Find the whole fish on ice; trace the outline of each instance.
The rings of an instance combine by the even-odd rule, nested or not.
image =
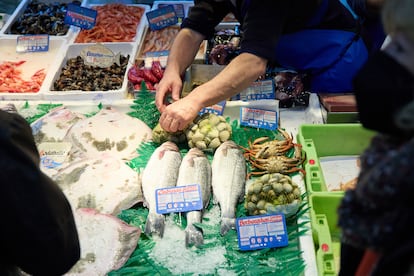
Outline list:
[[[123,161],[112,156],[105,156],[103,155],[98,158],[87,158],[73,163],[61,169],[52,177],[62,190],[68,199],[71,205],[74,209],[81,208],[93,208],[102,213],[116,215],[122,211],[129,208],[138,203],[141,190],[139,175]]]
[[[67,134],[70,128],[77,122],[82,120],[86,118],[85,116],[79,113],[75,112],[64,106],[60,106],[51,110],[46,114],[31,124],[31,126],[34,138],[37,145],[44,142],[62,142]]]
[[[221,212],[221,227],[220,231],[221,235],[225,234],[231,229],[235,229],[236,210],[238,203],[242,201],[244,197],[245,184],[246,180],[246,162],[243,153],[239,147],[234,141],[228,140],[220,145],[215,151],[212,162],[212,185],[214,202],[219,204]]]
[[[110,153],[124,160],[130,160],[138,156],[137,150],[142,142],[146,142],[152,139],[152,129],[142,121],[117,110],[116,108],[109,106],[102,109],[93,116],[78,122],[72,126],[64,140],[74,144],[74,156],[93,157],[102,153]]]
[[[177,145],[173,142],[167,141],[160,145],[152,154],[142,173],[142,189],[144,197],[144,204],[149,209],[149,213],[147,217],[145,228],[145,234],[150,235],[154,233],[162,237],[164,232],[165,224],[165,215],[156,213],[156,194],[155,196],[156,189],[176,186],[180,166],[182,159],[182,157]]]
[[[141,232],[140,228],[128,224],[117,217],[112,215],[99,213],[96,209],[85,208],[81,208],[74,211],[74,216],[78,232],[81,251],[81,259],[64,275],[71,276],[104,276],[113,270],[120,269],[127,261],[136,248],[138,244]]]
[[[196,148],[191,148],[183,158],[181,163],[177,182],[177,186],[185,186],[199,184],[202,196],[203,210],[186,212],[187,225],[185,232],[185,243],[187,247],[193,245],[199,248],[204,242],[202,230],[193,225],[195,223],[201,223],[202,219],[202,214],[204,210],[208,205],[211,197],[211,165],[206,155],[200,150]]]

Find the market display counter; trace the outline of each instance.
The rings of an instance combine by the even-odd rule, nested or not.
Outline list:
[[[362,152],[372,134],[365,131],[358,123],[329,125],[342,121],[345,117],[335,120],[327,120],[327,110],[316,94],[310,94],[308,106],[285,108],[277,108],[278,102],[274,100],[268,100],[262,106],[270,106],[278,112],[279,126],[292,136],[295,143],[299,143],[306,154],[306,159],[304,164],[305,174],[295,174],[292,178],[299,186],[304,198],[304,205],[310,207],[308,212],[301,213],[295,224],[298,244],[291,253],[300,255],[305,265],[296,271],[298,275],[312,276],[317,275],[336,275],[339,267],[339,239],[340,231],[336,226],[336,209],[343,195],[343,191],[329,191],[325,182],[329,172],[323,169],[326,163],[325,157],[333,157],[356,156]],[[15,12],[0,30],[0,62],[22,63],[22,69],[25,78],[29,78],[40,69],[44,69],[44,77],[39,83],[37,91],[10,91],[10,85],[0,91],[0,106],[11,103],[17,106],[18,111],[32,123],[57,106],[64,106],[76,111],[80,111],[84,117],[92,116],[105,107],[113,107],[129,115],[142,118],[143,109],[157,114],[153,101],[143,103],[140,99],[141,90],[132,88],[127,72],[134,66],[136,61],[144,59],[141,55],[145,35],[149,33],[145,16],[137,27],[137,34],[131,42],[105,42],[106,47],[112,51],[113,57],[119,54],[128,56],[129,60],[125,71],[120,77],[122,84],[114,89],[90,91],[86,89],[73,89],[66,91],[55,89],[55,84],[68,60],[80,56],[82,51],[95,43],[75,43],[75,39],[79,32],[79,28],[72,27],[67,35],[60,37],[50,36],[49,51],[18,54],[15,50],[18,46],[17,35],[8,34],[12,24],[23,11],[29,1],[27,0],[20,3]],[[140,255],[139,248],[149,244],[149,240],[145,236],[139,242],[136,250],[124,264],[123,275],[137,275],[137,267],[142,266],[142,273],[155,260],[149,260],[144,264],[140,261],[144,255]],[[141,216],[146,217],[145,208],[137,209],[131,208],[118,215],[121,219],[142,228]],[[162,254],[167,251],[173,252],[177,239],[163,239],[153,250],[158,254],[165,257],[164,261],[166,266],[176,259]],[[239,119],[240,101],[229,101],[223,115],[233,121]],[[205,58],[207,42],[199,51],[198,62]],[[226,244],[232,246],[234,251],[238,252],[236,236]],[[243,102],[244,106],[260,106],[262,101],[250,102]],[[209,220],[215,221],[218,210],[214,208]],[[210,249],[205,258],[212,257],[218,252]],[[92,5],[85,0],[82,5],[92,7],[96,1],[89,1]],[[150,125],[156,121],[155,115],[149,120],[144,122]],[[347,116],[356,116],[354,111],[345,110]],[[277,260],[269,259],[269,266],[278,264]],[[163,272],[173,274],[172,269],[164,268]],[[260,260],[260,253],[249,253]],[[184,265],[191,265],[191,253],[189,259]],[[148,11],[150,7],[143,5],[138,5]],[[350,175],[356,176],[357,171],[351,171]],[[280,261],[280,267],[289,265]],[[358,118],[351,119],[347,122],[356,122]],[[156,4],[164,5],[168,0]],[[218,235],[213,231],[210,235]],[[118,275],[113,270],[112,275]],[[175,234],[181,232],[177,229]],[[184,5],[187,9],[190,5]],[[35,129],[38,125],[32,125]],[[139,214],[133,213],[138,210]]]

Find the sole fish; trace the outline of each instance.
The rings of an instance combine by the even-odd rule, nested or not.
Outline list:
[[[52,177],[63,191],[73,208],[93,208],[102,213],[115,215],[139,202],[139,197],[141,190],[140,180],[138,174],[125,163],[116,157],[102,155],[98,158],[87,158],[71,164],[61,169]]]
[[[237,144],[230,140],[220,145],[216,150],[213,157],[212,166],[212,185],[214,202],[219,204],[221,212],[221,225],[220,234],[224,235],[231,229],[235,229],[236,205],[243,200],[246,180],[246,162],[243,153]]]
[[[81,259],[72,267],[70,271],[65,274],[67,276],[103,276],[114,270],[121,268],[127,261],[136,248],[138,244],[141,232],[140,228],[127,224],[116,216],[99,213],[97,210],[88,208],[80,208],[74,212],[75,220],[79,236],[81,251]]]
[[[62,142],[70,129],[76,122],[83,120],[87,117],[79,113],[72,111],[66,107],[61,106],[51,110],[51,111],[42,117],[31,124],[33,134],[35,141],[37,145],[44,142]]]
[[[205,208],[207,207],[211,197],[211,166],[209,161],[205,154],[200,150],[192,147],[184,157],[180,166],[179,174],[177,182],[177,186],[185,186],[199,184],[202,197],[203,209],[199,211],[190,211],[186,213],[187,225],[185,232],[185,243],[187,247],[192,246],[200,247],[204,242],[203,234],[201,229],[194,226],[194,223],[201,223],[202,219],[202,214]]]
[[[102,109],[93,116],[77,122],[70,129],[65,137],[65,141],[72,143],[74,146],[71,154],[75,156],[92,157],[104,153],[110,153],[124,160],[130,160],[138,156],[136,150],[142,142],[146,142],[152,140],[152,129],[142,121],[117,110],[116,108],[109,106]]]
[[[147,218],[144,232],[148,235],[156,234],[162,237],[164,232],[165,224],[165,215],[156,213],[156,197],[155,195],[156,189],[176,186],[180,166],[182,158],[177,145],[172,142],[168,141],[159,146],[153,153],[142,173],[142,187],[144,198],[144,204],[150,210]]]

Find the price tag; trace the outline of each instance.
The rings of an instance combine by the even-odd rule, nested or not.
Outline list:
[[[184,6],[183,4],[160,4],[159,3],[158,8],[166,7],[165,6],[169,5],[173,6],[176,15],[179,19],[183,19],[185,17],[185,13]]]
[[[82,7],[75,4],[69,3],[67,7],[67,11],[65,16],[64,23],[67,24],[77,26],[83,29],[90,29],[94,27],[96,23],[97,11],[93,9]]]
[[[162,214],[170,213],[175,212],[186,212],[196,210],[200,210],[203,208],[201,190],[199,184],[191,184],[193,185],[171,187],[158,189],[155,191],[156,201],[157,213]]]
[[[275,111],[244,107],[240,107],[240,125],[271,130],[276,130],[278,126],[278,113]]]
[[[49,35],[47,34],[40,34],[38,35],[28,35],[18,36],[17,39],[16,52],[20,53],[27,52],[47,52],[49,49]]]
[[[171,25],[174,25],[178,23],[178,19],[176,14],[172,5],[168,5],[163,7],[162,7],[146,13],[147,18],[149,23],[149,26],[151,30],[158,30],[162,29]]]
[[[205,113],[211,113],[217,115],[222,115],[226,104],[226,101],[222,101],[214,105],[207,107],[203,108],[199,113],[201,115]]]
[[[145,60],[144,58],[145,64],[146,67],[147,65],[149,69],[151,65],[154,60],[160,61],[161,66],[164,68],[166,67],[168,57],[169,53],[169,50],[162,50],[164,51],[159,51],[147,52],[145,55]]]
[[[41,160],[40,166],[47,169],[54,169],[60,167],[67,157],[70,150],[72,146],[70,143],[62,142],[45,142],[39,144],[38,148],[40,157],[40,162]]]
[[[288,236],[284,214],[273,214],[271,215],[255,216],[240,218],[236,218],[236,228],[238,236],[238,242],[240,250],[253,250],[265,248],[283,247],[288,245]]]
[[[240,91],[239,99],[245,101],[253,100],[270,99],[275,99],[275,90],[274,81],[273,79],[270,79],[266,80],[261,80],[253,82],[249,87],[241,92]]]

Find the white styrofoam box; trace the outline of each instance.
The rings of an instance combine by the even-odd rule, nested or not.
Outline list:
[[[55,74],[47,79],[48,90],[43,92],[43,98],[46,100],[87,100],[100,102],[111,101],[120,99],[124,99],[127,97],[128,79],[127,77],[128,71],[133,64],[136,48],[133,43],[100,43],[111,50],[115,55],[119,53],[124,56],[129,56],[128,64],[123,79],[122,87],[116,90],[98,91],[84,91],[80,90],[62,91],[54,91],[54,82],[59,79],[62,70],[66,65],[68,59],[80,56],[81,50],[91,45],[90,43],[79,43],[77,44],[69,44],[64,50],[65,54],[60,64],[55,67]]]
[[[173,5],[174,7],[174,8],[179,5],[183,7],[184,11],[184,16],[185,18],[188,14],[190,7],[194,5],[194,1],[154,1],[152,6],[152,10],[154,10],[160,8],[165,5]],[[178,14],[177,15],[178,17]]]
[[[145,28],[142,39],[138,46],[136,60],[144,60],[146,53],[154,51],[170,51],[171,47],[176,35],[180,29],[180,25],[175,25],[169,26],[160,30],[151,30],[148,25]],[[201,44],[199,49],[194,60],[194,63],[204,63],[207,49],[207,40],[204,40]],[[153,41],[155,47],[147,47],[148,41]],[[145,49],[149,49],[148,51]]]
[[[11,32],[11,28],[16,21],[24,15],[26,10],[28,6],[32,1],[33,0],[22,0],[0,32],[0,34],[15,36],[22,35],[20,34],[12,34]],[[75,33],[79,31],[80,28],[75,26],[71,25],[65,35],[51,35],[51,36],[64,38],[68,40],[72,39]],[[75,0],[41,0],[37,2],[39,2],[44,3],[49,5],[52,4],[60,3],[61,4],[66,4],[71,3]]]
[[[137,26],[136,34],[134,40],[130,42],[132,43],[139,44],[142,38],[145,28],[148,23],[148,22],[145,15],[150,9],[150,5],[138,4],[122,4],[123,5],[143,8],[144,11],[140,21],[138,25]],[[87,7],[92,9],[95,7],[110,5],[111,3],[107,4],[93,5],[88,5]],[[80,29],[74,36],[73,41],[75,44],[76,42],[77,37],[81,31]],[[116,21],[113,24],[114,28],[119,25]],[[114,41],[115,42],[103,42],[106,43],[120,43],[122,42],[118,42]],[[84,42],[87,43],[96,43],[95,41],[93,42]],[[121,3],[112,3],[115,4],[119,4]]]
[[[26,61],[17,68],[22,71],[20,77],[28,81],[38,70],[45,69],[46,76],[40,88],[39,92],[20,92],[22,93],[0,92],[0,100],[18,100],[41,99],[43,91],[47,89],[46,80],[49,75],[53,75],[55,73],[53,68],[58,61],[59,63],[62,58],[61,53],[65,47],[66,39],[55,37],[49,37],[49,50],[45,52],[33,52],[19,53],[16,51],[17,43],[17,37],[4,36],[0,36],[0,64],[4,62],[15,62]]]

